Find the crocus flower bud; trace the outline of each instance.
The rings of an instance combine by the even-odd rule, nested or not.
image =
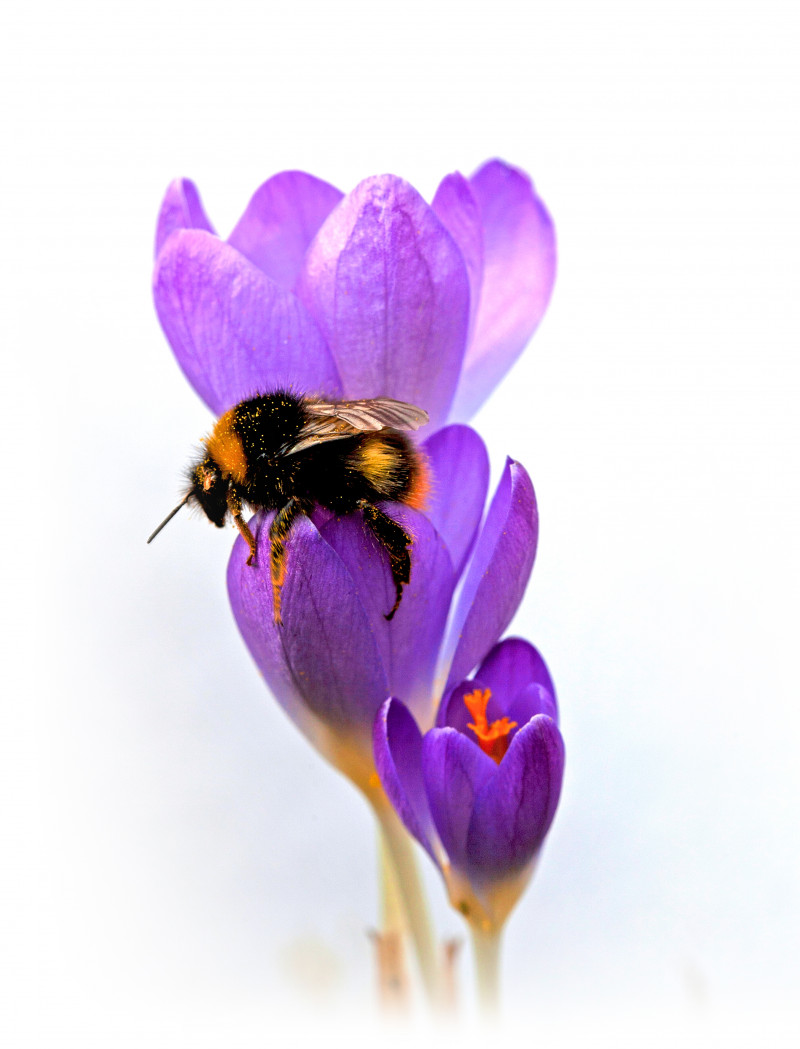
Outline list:
[[[511,638],[496,645],[480,665],[473,679],[456,683],[439,706],[436,726],[423,735],[409,709],[398,699],[388,699],[380,709],[373,730],[375,760],[382,785],[407,829],[426,849],[444,876],[451,902],[472,924],[485,931],[497,931],[524,890],[556,811],[564,770],[564,747],[560,732],[553,684],[540,654],[526,641]]]

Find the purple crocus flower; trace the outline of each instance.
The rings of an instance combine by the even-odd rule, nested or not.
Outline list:
[[[311,175],[295,171],[276,174],[258,189],[226,242],[215,234],[193,182],[183,179],[171,183],[162,205],[157,229],[154,292],[158,316],[179,363],[196,391],[217,415],[252,394],[280,388],[332,398],[394,397],[425,408],[431,418],[429,433],[449,420],[470,418],[519,355],[544,314],[555,278],[555,246],[552,222],[526,174],[496,159],[482,166],[469,180],[456,173],[444,178],[429,206],[410,184],[392,175],[369,177],[347,195]]]
[[[400,697],[424,727],[432,726],[438,697],[484,660],[516,612],[532,568],[538,535],[538,518],[533,488],[524,467],[509,459],[481,528],[481,520],[488,482],[488,457],[479,435],[458,423],[436,432],[424,444],[434,486],[427,516],[399,504],[383,505],[413,535],[411,579],[394,619],[388,623],[384,614],[391,605],[394,591],[385,551],[376,544],[358,514],[337,518],[322,512],[298,521],[289,537],[286,580],[282,594],[283,626],[276,626],[272,612],[272,589],[267,558],[247,566],[247,546],[240,538],[233,548],[228,575],[230,599],[241,633],[273,693],[293,720],[323,754],[369,794],[379,789],[372,752],[372,727],[377,712],[389,695]],[[257,515],[253,527],[256,532],[267,527],[270,515]]]
[[[497,931],[523,891],[556,811],[563,776],[564,753],[552,680],[538,651],[524,640],[511,638],[498,643],[483,660],[473,679],[458,682],[440,703],[436,726],[423,735],[407,706],[394,697],[384,703],[374,724],[375,759],[382,785],[409,832],[425,847],[444,876],[452,904],[483,932]]]

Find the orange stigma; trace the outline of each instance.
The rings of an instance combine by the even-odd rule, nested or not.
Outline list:
[[[510,721],[505,716],[488,724],[486,716],[486,708],[492,692],[488,689],[477,689],[463,697],[466,706],[475,723],[468,723],[468,728],[472,729],[482,750],[499,765],[510,744],[509,732],[516,727],[518,723]]]

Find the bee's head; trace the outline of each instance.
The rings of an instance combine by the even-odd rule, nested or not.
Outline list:
[[[227,496],[229,486],[218,467],[208,455],[191,468],[189,475],[191,486],[187,499],[198,504],[209,519],[218,527],[222,527],[228,511]]]

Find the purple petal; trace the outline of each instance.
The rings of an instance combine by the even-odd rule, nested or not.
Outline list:
[[[544,714],[558,724],[558,714],[556,704],[552,695],[546,688],[539,684],[531,684],[515,696],[513,700],[504,708],[503,713],[513,722],[517,722],[518,730],[512,730],[512,737],[537,715]]]
[[[412,535],[410,583],[404,588],[401,604],[391,622],[384,617],[394,604],[395,590],[390,574],[388,554],[369,532],[360,514],[332,520],[321,528],[321,533],[340,556],[350,572],[370,621],[371,629],[378,646],[386,673],[389,693],[402,699],[424,726],[432,721],[431,700],[439,653],[456,579],[448,553],[441,538],[427,519],[414,511],[395,503],[385,503],[381,507]]]
[[[159,318],[176,356],[190,383],[216,414],[255,393],[284,388],[336,397],[341,395],[341,386],[332,357],[312,317],[296,297],[281,288],[227,244],[204,231],[178,231],[171,236],[158,257],[154,279],[154,295]]]
[[[542,685],[554,699],[556,694],[552,679],[545,662],[536,648],[524,639],[518,638],[506,638],[493,648],[482,663],[476,675],[499,698],[504,709],[524,689],[534,682]]]
[[[329,215],[308,252],[297,290],[319,323],[334,356],[348,397],[393,396],[427,410],[434,428],[442,424],[448,412],[462,364],[468,325],[469,285],[465,264],[457,245],[421,196],[405,181],[389,175],[366,179]]]
[[[287,171],[274,175],[255,192],[242,217],[228,239],[229,243],[283,288],[292,290],[301,271],[306,252],[321,225],[343,196],[340,191],[326,182],[301,171]]]
[[[407,829],[425,848],[438,863],[432,844],[435,832],[425,790],[422,771],[422,756],[423,738],[412,715],[398,699],[389,699],[381,707],[376,717],[373,730],[373,749],[376,768],[385,792]]]
[[[455,649],[447,688],[466,677],[471,669],[481,662],[511,621],[523,596],[534,561],[538,535],[538,515],[533,487],[525,469],[509,458],[475,548],[451,628],[446,654]]]
[[[337,730],[344,730],[369,742],[374,717],[389,691],[375,640],[352,578],[338,555],[321,536],[308,517],[296,521],[287,542],[287,568],[281,603],[283,626],[276,626],[273,617],[273,595],[269,568],[268,519],[260,517],[252,521],[257,530],[258,552],[254,566],[246,565],[247,547],[240,536],[234,547],[228,568],[228,588],[234,614],[247,646],[273,692],[292,717],[299,721],[297,706],[300,702],[325,724]]]
[[[479,304],[470,345],[465,359],[464,372],[455,400],[451,417],[465,420],[471,417],[519,355],[541,321],[549,301],[555,279],[556,257],[555,236],[552,220],[525,173],[495,159],[483,166],[470,180],[471,189],[480,209],[483,228],[483,279]]]
[[[431,206],[454,239],[464,259],[469,279],[470,295],[470,332],[472,329],[480,297],[483,272],[483,234],[480,210],[469,183],[460,173],[456,172],[445,177],[439,185]]]
[[[485,446],[479,435],[468,427],[456,425],[440,429],[424,443],[423,450],[430,460],[432,483],[432,489],[426,513],[447,545],[457,576],[461,575],[474,543],[486,499],[489,477],[489,461]]]
[[[483,753],[479,746],[452,728],[431,729],[423,738],[422,759],[424,781],[433,821],[443,846],[453,866],[464,870],[468,833],[475,799],[488,782],[497,774],[498,767],[493,760]]]
[[[483,690],[486,686],[479,678],[462,681],[443,697],[437,712],[436,728],[452,727],[474,741],[476,736],[467,727],[472,718],[464,701],[464,696],[478,689]]]
[[[470,871],[475,881],[501,879],[520,870],[533,858],[541,846],[554,817],[560,794],[564,764],[564,744],[557,727],[549,717],[539,715],[516,734],[492,781],[482,790],[476,801],[468,833],[466,852]]]
[[[215,232],[206,214],[195,183],[187,179],[176,179],[169,185],[161,205],[157,222],[155,245],[156,258],[170,235],[178,229],[200,229],[211,233]]]

